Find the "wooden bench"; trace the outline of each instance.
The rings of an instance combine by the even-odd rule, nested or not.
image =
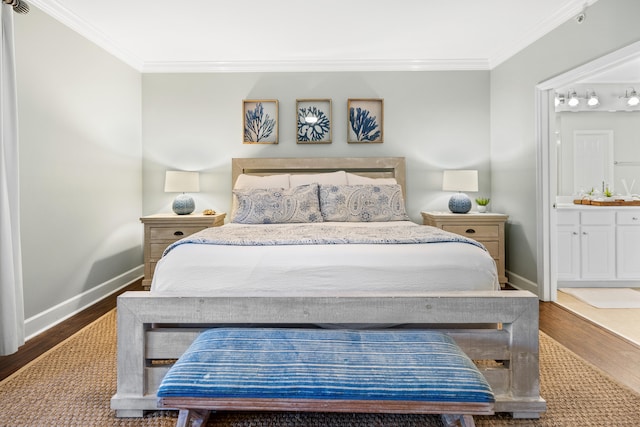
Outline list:
[[[490,386],[471,360],[467,357],[449,336],[439,332],[419,330],[361,330],[270,328],[217,328],[204,331],[171,368],[163,380],[157,392],[159,408],[180,409],[177,427],[205,426],[211,411],[230,410],[442,414],[445,421],[458,423],[464,426],[474,426],[473,415],[494,414],[494,396]]]

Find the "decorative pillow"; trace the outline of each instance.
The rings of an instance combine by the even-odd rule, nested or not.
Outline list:
[[[240,174],[237,178],[233,188],[236,189],[258,189],[277,188],[290,189],[290,174],[278,174],[263,176]],[[233,194],[232,199],[231,218],[233,218],[237,209],[238,203],[237,197]]]
[[[365,185],[369,184],[382,185],[392,185],[397,184],[397,180],[394,178],[375,178],[367,177],[351,173],[346,173],[347,179],[347,185]]]
[[[294,174],[290,175],[290,183],[291,187],[315,183],[321,184],[344,185],[348,184],[346,173],[345,171],[336,171],[336,172],[313,174]]]
[[[240,189],[232,191],[238,202],[237,208],[232,217],[230,222],[248,224],[304,223],[323,221],[319,207],[318,184],[311,184],[287,189],[278,188],[264,189]]]
[[[405,208],[401,186],[395,185],[321,185],[319,193],[321,213],[324,221],[347,222],[379,222],[409,220]]]

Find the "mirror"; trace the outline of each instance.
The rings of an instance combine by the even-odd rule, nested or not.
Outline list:
[[[581,196],[585,194],[604,193],[606,189],[617,195],[629,197],[640,192],[640,106],[633,103],[636,88],[640,89],[640,60],[634,59],[604,72],[554,90],[556,95],[554,120],[558,159],[557,164],[557,196]],[[571,101],[575,101],[574,106],[570,105]]]

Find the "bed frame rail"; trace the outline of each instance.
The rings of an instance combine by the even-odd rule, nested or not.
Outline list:
[[[537,418],[547,407],[539,392],[538,297],[527,291],[461,291],[446,293],[428,293],[406,297],[390,296],[343,297],[179,297],[154,295],[148,292],[128,292],[118,297],[118,358],[117,392],[110,402],[118,417],[141,417],[146,410],[157,410],[156,388],[169,367],[171,360],[180,356],[203,327],[234,324],[281,324],[364,323],[419,324],[446,325],[446,330],[472,359],[479,361],[479,367],[491,385],[496,395],[495,412],[512,412],[516,418]],[[450,325],[462,325],[466,328],[473,324],[484,325],[479,329],[451,329]],[[487,328],[486,324],[501,324],[502,328]]]

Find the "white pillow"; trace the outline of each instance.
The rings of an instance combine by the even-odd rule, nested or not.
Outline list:
[[[290,174],[280,174],[264,176],[259,176],[243,174],[238,176],[234,185],[234,189],[245,189],[254,188],[252,189],[281,188],[288,189],[291,187],[290,182]]]
[[[327,185],[347,185],[347,177],[345,171],[336,171],[336,172],[313,174],[292,174],[290,177],[290,184],[292,188],[297,186],[315,183]]]
[[[365,185],[369,184],[382,185],[393,185],[397,184],[397,180],[394,178],[373,178],[362,176],[356,174],[350,173],[346,173],[348,185]]]

